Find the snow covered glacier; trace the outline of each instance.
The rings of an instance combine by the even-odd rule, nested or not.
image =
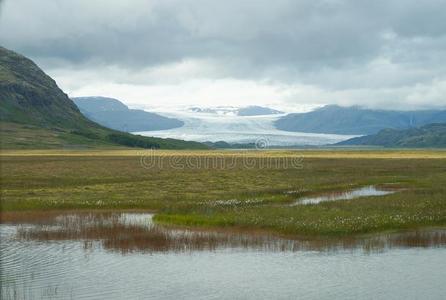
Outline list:
[[[230,114],[207,113],[192,111],[178,111],[176,112],[157,112],[169,117],[173,117],[181,120],[186,123],[183,127],[167,130],[136,132],[134,133],[149,136],[167,138],[171,138],[202,142],[210,141],[211,142],[224,141],[230,143],[254,143],[260,140],[266,141],[269,146],[293,146],[316,145],[323,145],[335,143],[354,137],[350,135],[322,134],[294,132],[289,132],[276,129],[272,123],[284,114],[265,115],[259,116],[242,116]]]

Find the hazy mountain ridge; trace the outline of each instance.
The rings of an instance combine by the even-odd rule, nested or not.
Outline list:
[[[372,146],[395,147],[420,148],[439,148],[446,147],[446,123],[435,123],[423,126],[419,128],[412,128],[403,130],[387,129],[382,130],[377,134],[353,138],[339,143],[336,145],[363,146]]]
[[[143,131],[162,130],[175,128],[183,126],[185,123],[177,119],[165,117],[158,114],[136,109],[130,109],[124,104],[117,99],[104,97],[77,97],[72,99],[86,117],[106,127],[122,131],[130,132]]]
[[[375,110],[356,107],[342,107],[335,105],[329,105],[310,112],[289,114],[279,119],[274,123],[279,130],[318,133],[347,134],[362,135],[376,133],[383,129],[405,129],[422,126],[428,124],[446,122],[446,110],[399,111]]]
[[[1,148],[49,148],[76,147],[117,146],[122,145],[131,147],[152,148],[168,148],[173,149],[190,148],[209,148],[203,144],[178,140],[154,138],[138,136],[106,128],[84,117],[78,108],[58,86],[54,80],[43,72],[36,64],[26,57],[4,48],[0,46],[0,94]]]
[[[94,96],[90,97],[72,97],[71,100],[77,105],[81,112],[85,112],[86,113],[90,112],[113,111],[119,111],[128,110],[128,108],[125,104],[118,100],[113,98],[98,96]]]
[[[246,107],[240,108],[238,111],[238,115],[241,116],[249,116],[266,115],[283,114],[283,112],[278,110],[272,109],[267,107],[257,106],[248,106]]]

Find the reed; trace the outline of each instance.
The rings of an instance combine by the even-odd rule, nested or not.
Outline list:
[[[206,227],[234,227],[267,230],[282,234],[315,236],[319,235],[336,236],[446,225],[446,159],[442,151],[333,151],[283,151],[221,152],[203,151],[191,152],[165,151],[154,156],[163,158],[160,163],[147,167],[136,153],[105,151],[66,153],[62,151],[47,153],[26,152],[10,153],[0,156],[2,193],[1,198],[2,219],[7,220],[9,212],[19,211],[114,210],[132,209],[156,211],[155,219],[158,223]],[[368,185],[398,187],[400,191],[391,195],[292,207],[287,206],[300,197],[315,195],[332,191],[341,191]],[[300,158],[301,167],[284,167],[281,158]],[[206,162],[216,158],[224,167],[206,166]],[[172,165],[172,158],[177,165]],[[265,166],[265,158],[269,164]]]

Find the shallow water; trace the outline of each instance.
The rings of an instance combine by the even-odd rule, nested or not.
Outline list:
[[[348,191],[338,192],[331,192],[323,195],[311,197],[306,197],[298,199],[291,206],[300,205],[317,204],[322,202],[344,200],[349,200],[362,197],[373,196],[382,196],[394,193],[396,192],[396,190],[386,189],[381,189],[374,186],[368,186]]]
[[[212,299],[287,299],[291,298],[316,299],[421,298],[444,299],[446,288],[444,284],[446,251],[446,230],[424,231],[382,235],[364,238],[337,240],[291,240],[258,233],[236,232],[191,231],[161,227],[152,223],[150,214],[134,213],[78,213],[74,214],[36,214],[0,225],[1,243],[1,273],[2,299]]]

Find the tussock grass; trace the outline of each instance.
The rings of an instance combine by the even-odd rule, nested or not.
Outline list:
[[[446,149],[437,149],[433,150],[419,149],[388,149],[368,150],[370,149],[356,150],[344,149],[334,150],[329,148],[324,150],[305,149],[291,150],[261,150],[263,151],[251,150],[154,150],[153,155],[170,157],[174,156],[185,157],[193,156],[194,157],[274,157],[290,157],[317,158],[374,159],[380,158],[385,159],[446,159]],[[0,156],[101,156],[131,156],[152,155],[151,150],[143,149],[133,149],[114,147],[107,149],[78,149],[68,148],[63,150],[57,149],[37,149],[33,150],[25,149],[0,149]]]
[[[0,158],[2,194],[1,203],[3,211],[86,209],[146,209],[159,212],[155,217],[156,222],[190,226],[258,228],[285,234],[302,235],[343,235],[446,225],[446,158],[443,151],[336,151],[168,151],[156,152],[158,156],[173,157],[186,166],[181,169],[172,167],[165,159],[163,163],[146,169],[141,165],[140,152],[125,150],[105,150],[101,151],[68,151],[51,152],[39,151],[3,152]],[[331,191],[344,190],[368,185],[392,185],[405,189],[391,195],[292,207],[285,205],[301,197]],[[188,167],[186,161],[193,158],[201,162],[216,155],[228,163],[235,161],[231,169]],[[273,163],[266,168],[261,166],[263,157],[303,157],[301,168],[284,168]],[[254,163],[247,169],[242,160],[250,156]]]
[[[328,239],[313,238],[305,239],[301,238],[279,237],[266,232],[233,228],[225,230],[198,230],[187,228],[178,228],[166,227],[151,223],[147,214],[142,214],[139,222],[123,222],[123,212],[87,212],[31,213],[15,212],[10,216],[12,221],[20,224],[22,218],[29,217],[26,222],[32,222],[32,226],[18,226],[17,238],[28,240],[49,241],[82,240],[86,249],[93,247],[93,241],[99,241],[103,249],[124,253],[135,252],[177,252],[211,250],[226,248],[238,248],[255,249],[271,251],[298,251],[302,250],[321,251],[362,248],[366,251],[382,250],[394,247],[434,247],[446,245],[446,230],[439,229],[431,230],[421,230],[412,232],[390,233],[381,235],[357,237],[348,236],[341,238]],[[48,218],[42,218],[45,214]]]

